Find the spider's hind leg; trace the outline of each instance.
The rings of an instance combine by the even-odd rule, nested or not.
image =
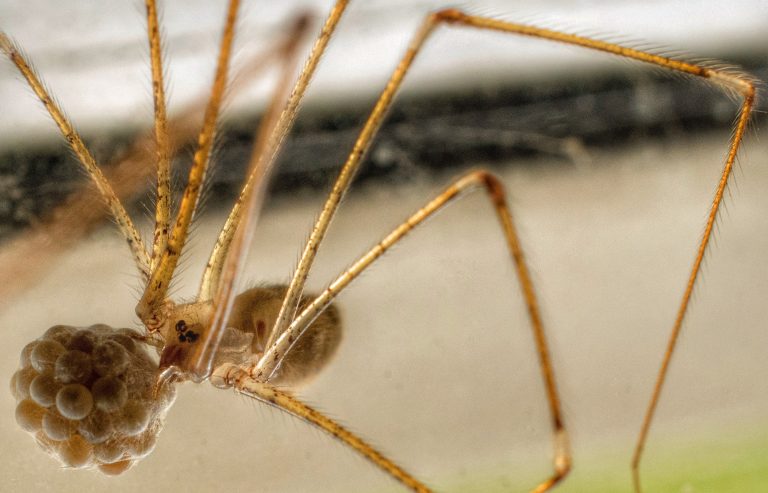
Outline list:
[[[180,256],[188,238],[189,228],[198,203],[204,179],[211,155],[217,122],[227,83],[231,56],[235,33],[235,25],[239,7],[239,0],[230,0],[228,4],[225,23],[221,39],[214,81],[205,114],[202,128],[198,136],[198,142],[186,186],[172,230],[168,232],[164,248],[152,262],[153,267],[143,294],[136,308],[136,313],[148,328],[158,328],[164,321],[157,317],[166,299],[167,293]]]
[[[339,293],[386,252],[427,219],[462,195],[476,189],[484,189],[493,205],[506,240],[508,248],[518,276],[532,328],[549,407],[554,439],[554,473],[532,491],[540,493],[550,489],[567,475],[571,467],[571,455],[567,432],[565,427],[551,359],[535,292],[525,261],[521,245],[517,235],[502,183],[495,175],[483,170],[476,170],[466,174],[452,183],[436,197],[419,209],[340,275],[294,319],[290,326],[281,334],[256,365],[248,371],[255,380],[269,382],[314,321],[331,303]]]

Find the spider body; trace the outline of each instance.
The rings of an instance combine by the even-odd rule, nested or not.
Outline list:
[[[248,289],[235,298],[227,326],[224,330],[212,366],[216,368],[226,363],[246,367],[258,361],[268,348],[267,343],[271,334],[270,330],[276,322],[287,287],[275,285]],[[339,311],[334,305],[329,305],[312,323],[303,337],[296,342],[271,380],[278,385],[296,388],[310,381],[332,358],[341,342],[341,321]],[[212,304],[205,302],[169,305],[167,320],[156,332],[163,341],[159,366],[161,370],[172,369],[176,378],[183,380],[196,378],[188,372],[193,368],[192,358],[195,346],[209,329],[206,324],[210,319]],[[302,309],[314,298],[310,294],[302,298]]]
[[[331,190],[288,284],[253,288],[239,294],[235,292],[275,158],[294,121],[309,82],[349,2],[338,0],[332,9],[292,90],[289,82],[294,78],[296,42],[280,47],[282,76],[258,129],[245,183],[218,237],[205,267],[195,299],[178,305],[169,299],[169,290],[197,208],[215,138],[218,117],[229,82],[229,71],[239,0],[229,0],[211,92],[202,114],[202,124],[184,193],[173,218],[170,196],[170,161],[179,149],[166,108],[160,29],[155,0],[146,0],[147,26],[151,60],[155,116],[151,151],[132,156],[157,169],[157,198],[152,245],[146,245],[123,206],[123,191],[112,186],[81,138],[24,57],[7,36],[0,32],[0,47],[25,78],[96,185],[129,246],[143,286],[135,311],[145,328],[144,334],[126,333],[98,325],[85,329],[54,327],[22,353],[21,369],[13,376],[12,389],[18,401],[17,420],[24,429],[34,434],[39,444],[66,465],[75,468],[95,466],[110,474],[120,473],[151,451],[179,381],[211,381],[215,387],[227,388],[287,412],[315,426],[347,446],[406,488],[419,492],[431,491],[423,482],[343,426],[298,399],[286,387],[295,388],[310,380],[333,356],[341,340],[341,321],[333,302],[345,288],[413,230],[461,196],[478,191],[489,203],[519,284],[535,346],[553,441],[551,473],[531,491],[545,492],[565,479],[571,468],[571,452],[542,315],[502,181],[489,170],[476,169],[459,176],[376,243],[317,294],[306,293],[305,284],[322,241],[397,92],[423,46],[438,28],[481,29],[581,47],[699,78],[739,96],[741,104],[725,162],[686,286],[632,463],[636,490],[640,490],[639,460],[671,358],[745,129],[755,102],[755,84],[743,75],[578,35],[446,9],[427,14],[377,100]],[[147,356],[146,344],[158,348],[159,363]],[[306,30],[304,18],[295,27]]]

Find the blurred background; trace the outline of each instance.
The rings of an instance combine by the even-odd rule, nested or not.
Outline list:
[[[316,292],[455,177],[472,168],[490,167],[505,183],[540,298],[574,454],[574,471],[558,491],[631,491],[629,460],[727,149],[739,101],[700,81],[585,50],[495,33],[444,26],[422,51],[324,242],[308,285]],[[412,234],[339,297],[346,337],[334,362],[300,395],[364,436],[440,491],[527,491],[550,472],[551,441],[545,398],[524,308],[504,243],[488,200],[480,193],[462,199]],[[766,316],[768,229],[768,164],[763,100],[753,118],[660,405],[642,468],[649,491],[758,491],[768,486],[768,405]],[[45,491],[157,490],[400,491],[390,480],[324,435],[287,416],[228,393],[190,384],[183,386],[154,454],[118,479],[58,469],[14,423],[12,396],[2,396],[2,489]],[[389,2],[353,2],[311,86],[304,108],[282,153],[251,253],[245,284],[287,282],[326,193],[385,82],[425,14],[446,4],[436,0]],[[102,163],[114,162],[152,121],[150,74],[140,2],[78,2],[63,6],[44,0],[0,4],[0,27],[23,48]],[[477,0],[460,5],[470,12],[592,35],[693,60],[720,60],[768,81],[768,6],[761,0],[734,2],[539,1],[535,7],[501,0]],[[123,242],[108,223],[56,260],[49,274],[5,305],[0,317],[8,335],[0,373],[10,380],[21,348],[53,324],[134,326],[139,282]],[[84,193],[82,175],[51,122],[9,62],[0,63],[0,235],[7,243],[25,227],[40,222],[71,193]],[[192,296],[211,245],[239,189],[254,130],[277,74],[273,70],[228,101],[209,191],[174,291],[181,298]],[[183,108],[209,87],[225,2],[195,1],[163,5],[171,111]],[[245,1],[233,67],[236,72],[283,35],[295,16],[310,11],[318,26],[332,2],[318,0],[264,5]],[[130,208],[148,233],[147,197],[139,195]],[[180,152],[178,176],[189,162],[192,150]]]

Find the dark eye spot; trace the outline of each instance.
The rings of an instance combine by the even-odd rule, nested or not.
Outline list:
[[[176,324],[174,329],[178,332],[184,332],[187,330],[187,326],[185,321],[183,320],[179,320]]]

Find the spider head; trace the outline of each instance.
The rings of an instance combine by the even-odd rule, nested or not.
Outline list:
[[[80,328],[59,325],[48,329],[42,337],[30,343],[23,349],[19,369],[12,378],[11,389],[17,401],[16,420],[23,429],[31,434],[42,448],[66,467],[77,468],[97,468],[106,474],[120,474],[151,452],[162,427],[165,414],[175,398],[174,386],[164,386],[159,393],[154,388],[158,365],[148,352],[142,336],[131,329],[114,329],[103,324]]]
[[[171,375],[175,381],[190,380],[199,382],[205,379],[209,375],[197,375],[195,363],[197,355],[196,351],[206,333],[211,314],[211,302],[195,302],[195,303],[183,304],[173,306],[158,332],[163,341],[160,359],[159,368],[161,377],[159,381],[165,381]]]

